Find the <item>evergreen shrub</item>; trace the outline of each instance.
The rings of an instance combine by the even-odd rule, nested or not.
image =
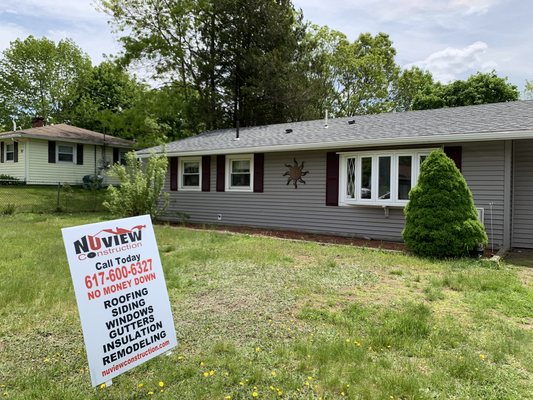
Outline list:
[[[452,160],[441,150],[436,150],[430,154],[422,164],[418,183],[409,193],[409,202],[405,208],[406,223],[403,233],[403,238],[408,248],[415,254],[427,257],[444,258],[461,257],[470,255],[480,245],[486,245],[488,241],[484,228],[478,218],[472,195],[463,176]]]

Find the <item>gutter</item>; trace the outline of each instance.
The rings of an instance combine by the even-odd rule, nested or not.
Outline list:
[[[398,146],[401,145],[417,145],[426,144],[431,145],[449,143],[474,142],[487,141],[498,141],[518,139],[533,139],[533,130],[521,130],[519,131],[502,131],[483,133],[454,134],[392,138],[378,138],[374,139],[325,142],[282,145],[258,146],[220,149],[202,150],[178,151],[170,151],[166,152],[167,157],[178,156],[191,156],[210,155],[231,154],[254,153],[281,152],[289,151],[318,150],[348,148]],[[139,158],[145,158],[149,157],[151,152],[149,151],[143,154],[136,153]],[[156,154],[163,154],[163,151],[157,151]]]
[[[46,140],[50,141],[50,140],[62,142],[75,143],[79,143],[97,145],[102,145],[103,141],[78,139],[72,138],[68,138],[52,136],[37,135],[16,133],[10,133],[8,134],[0,135],[0,140],[7,139],[29,139]],[[133,148],[133,142],[131,145],[123,144],[118,144],[106,141],[106,145],[107,144],[114,147],[120,148],[131,149]]]

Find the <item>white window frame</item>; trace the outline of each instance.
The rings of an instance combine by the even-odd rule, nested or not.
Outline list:
[[[254,154],[239,154],[237,155],[226,155],[225,176],[225,191],[248,192],[253,192],[254,182]],[[232,172],[231,169],[233,161],[249,161],[250,165],[250,185],[245,187],[243,186],[231,186],[231,176]]]
[[[76,164],[77,160],[77,148],[76,144],[70,143],[66,143],[58,142],[56,146],[56,162],[59,163],[72,164]],[[71,147],[72,149],[72,161],[67,161],[59,160],[59,153],[60,155],[59,149],[61,146],[66,147]],[[65,154],[67,153],[62,153]]]
[[[7,162],[14,163],[15,153],[15,147],[14,143],[9,144],[8,142],[5,142],[4,155],[4,161]],[[8,153],[12,153],[13,155],[11,160],[8,160],[7,155]],[[13,150],[12,151],[8,151],[8,146],[12,146],[13,148]]]
[[[421,156],[428,156],[435,148],[419,149],[386,150],[374,151],[348,152],[339,152],[340,161],[339,164],[339,205],[358,205],[388,207],[404,207],[409,201],[398,199],[399,179],[399,157],[404,156],[408,156],[412,157],[411,175],[411,188],[416,185],[420,172],[420,160]],[[379,190],[378,186],[379,180],[379,157],[391,157],[391,168],[390,199],[378,199]],[[361,194],[362,190],[361,184],[362,158],[370,157],[372,161],[371,192],[371,199],[363,199]],[[347,171],[348,159],[355,158],[355,198],[351,198],[347,196],[347,186],[348,180]]]
[[[179,157],[178,168],[178,186],[179,190],[186,191],[201,191],[202,185],[202,157]],[[199,184],[196,186],[185,186],[183,177],[184,171],[184,164],[187,162],[197,162],[199,166]]]

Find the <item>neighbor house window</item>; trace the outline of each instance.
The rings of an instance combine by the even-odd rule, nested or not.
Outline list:
[[[119,150],[119,161],[118,161],[120,165],[126,165],[126,154],[129,152],[126,150]]]
[[[227,163],[226,167],[226,182],[227,190],[251,191],[253,187],[253,155],[240,155],[236,156],[226,156]]]
[[[57,147],[57,161],[60,162],[71,162],[71,163],[75,162],[74,153],[75,155],[74,147],[73,145],[61,144],[60,143]]]
[[[406,150],[375,152],[340,153],[340,204],[350,205],[403,206],[409,201],[408,193],[417,181],[421,164],[433,149],[414,150]]]
[[[5,157],[6,161],[14,161],[14,144],[6,144]]]
[[[179,170],[179,187],[184,190],[201,190],[201,158],[197,157],[180,157]]]

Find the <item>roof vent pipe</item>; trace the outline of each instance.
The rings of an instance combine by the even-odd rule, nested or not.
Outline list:
[[[325,112],[325,116],[324,127],[327,128],[328,128],[328,111],[326,108]]]
[[[234,140],[239,140],[240,138],[240,122],[239,115],[240,117],[239,109],[240,109],[239,105],[239,101],[238,98],[236,102],[235,119],[235,124],[236,132]]]
[[[13,129],[14,133],[17,129],[16,121],[13,119],[12,118]]]

